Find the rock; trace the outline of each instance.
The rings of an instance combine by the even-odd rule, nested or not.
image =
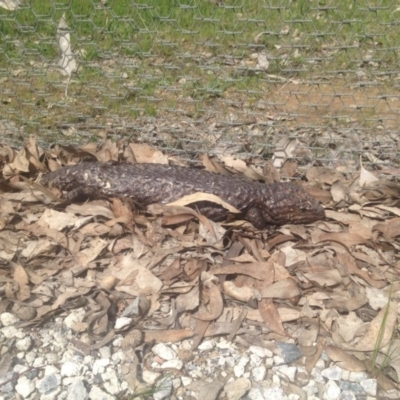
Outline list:
[[[116,320],[115,325],[114,327],[116,331],[122,330],[123,329],[127,327],[132,323],[132,319],[130,318],[125,317],[121,317]]]
[[[10,393],[14,391],[15,383],[14,379],[15,375],[13,371],[9,371],[9,372],[0,377],[0,392],[6,393]]]
[[[88,395],[88,393],[82,379],[78,378],[75,378],[75,379],[71,384],[68,389],[68,391],[67,400],[86,400]]]
[[[33,341],[30,336],[28,336],[24,338],[16,341],[15,345],[18,350],[21,351],[29,351],[33,343]]]
[[[244,378],[240,378],[238,379],[233,381],[226,384],[224,388],[224,392],[227,399],[228,400],[238,400],[240,399],[250,390],[251,386],[251,381],[248,379]]]
[[[20,319],[13,314],[12,314],[8,312],[3,312],[0,316],[0,320],[1,322],[4,327],[8,327],[14,325],[19,322],[20,322]]]
[[[144,369],[142,376],[143,381],[148,384],[150,385],[154,385],[161,375],[161,374],[162,373],[145,370]]]
[[[267,370],[265,366],[260,366],[252,369],[251,373],[253,378],[255,382],[259,382],[264,381],[266,374]]]
[[[361,380],[360,384],[365,391],[368,396],[376,397],[377,391],[377,380],[375,379],[367,379],[362,381]]]
[[[153,395],[153,399],[155,400],[159,400],[170,399],[172,392],[173,387],[172,380],[171,378],[165,378],[167,379],[163,380],[159,387],[159,389]]]
[[[18,329],[13,326],[8,326],[1,329],[1,333],[3,334],[5,338],[9,339],[13,339],[17,337],[18,331],[19,333]]]
[[[215,341],[213,340],[205,340],[198,346],[198,350],[203,351],[212,350],[215,346]]]
[[[167,361],[162,364],[161,364],[160,368],[165,369],[171,369],[169,368],[180,370],[183,368],[183,363],[181,360],[175,359],[176,360],[171,360]]]
[[[86,310],[83,308],[77,308],[79,309],[71,310],[71,311],[69,315],[63,320],[64,325],[71,329],[73,329],[74,325],[83,321],[86,314]]]
[[[340,381],[342,378],[343,369],[339,367],[336,365],[335,365],[321,371],[321,375],[329,380]]]
[[[35,388],[35,383],[28,379],[26,376],[23,375],[18,378],[17,386],[16,384],[15,388],[16,392],[21,396],[25,398],[29,397],[31,393],[33,393],[36,387]]]
[[[165,360],[172,360],[177,358],[177,356],[176,352],[169,347],[163,343],[158,343],[157,345],[153,346],[152,351],[154,354]]]
[[[281,351],[281,355],[284,360],[285,364],[290,364],[294,362],[303,356],[303,354],[298,346],[294,344],[290,343],[278,342],[277,345],[278,347]]]
[[[103,391],[98,387],[97,386],[93,386],[90,391],[89,395],[89,399],[92,400],[116,400],[116,397],[112,396],[107,393]]]
[[[269,357],[273,357],[273,353],[269,350],[261,347],[252,345],[252,346],[249,347],[249,351],[254,354],[260,357],[261,358]]]
[[[270,388],[264,388],[263,391],[263,395],[265,399],[282,400],[287,400],[287,396],[285,394],[282,388],[278,387],[272,387]]]
[[[68,361],[64,363],[61,368],[61,376],[66,377],[71,377],[80,375],[82,368],[82,366],[76,363],[69,361]]]
[[[278,376],[282,377],[284,380],[289,379],[289,381],[293,383],[295,381],[297,369],[296,367],[284,365],[280,365],[282,366],[272,367],[273,372],[276,372]]]
[[[39,391],[39,392],[43,394],[47,394],[52,391],[56,389],[57,389],[61,382],[61,378],[59,374],[54,374],[54,373],[44,377],[43,379],[37,381],[36,383],[36,387]]]
[[[265,399],[259,388],[251,388],[247,396],[250,400],[265,400]]]
[[[100,359],[94,361],[92,370],[93,374],[103,374],[105,371],[105,367],[106,367],[110,364],[110,360],[108,359]]]
[[[341,394],[341,390],[339,386],[337,385],[335,381],[331,380],[330,380],[326,383],[323,395],[323,399],[326,400],[338,400]]]
[[[246,367],[250,360],[249,357],[245,356],[242,356],[234,367],[234,373],[237,378],[243,376]]]

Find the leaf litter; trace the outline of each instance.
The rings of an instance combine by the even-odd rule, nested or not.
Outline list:
[[[269,348],[276,342],[298,343],[306,370],[310,373],[323,351],[338,365],[351,371],[370,371],[384,387],[397,387],[400,370],[400,349],[398,332],[400,248],[400,186],[392,176],[363,169],[343,172],[343,168],[308,166],[305,186],[326,208],[327,220],[304,226],[287,225],[266,231],[258,231],[247,222],[236,220],[220,223],[211,221],[186,205],[203,198],[226,206],[221,199],[198,193],[167,206],[153,205],[146,210],[124,199],[91,200],[80,204],[69,204],[56,189],[51,192],[34,181],[41,173],[84,160],[173,163],[185,165],[184,161],[164,154],[148,145],[106,141],[99,145],[90,144],[82,147],[56,146],[49,150],[41,149],[31,137],[25,147],[16,151],[4,145],[0,146],[2,181],[0,187],[0,250],[2,309],[14,312],[21,319],[20,326],[31,330],[58,314],[66,316],[74,309],[83,308],[83,319],[71,325],[77,334],[87,332],[90,343],[75,343],[89,351],[107,343],[121,333],[124,337],[124,346],[136,357],[134,347],[156,342],[176,342],[191,338],[193,351],[205,337],[222,336],[249,346],[253,344]],[[279,180],[280,171],[291,177],[302,167],[292,160],[283,163],[278,154],[275,163],[255,159],[244,161],[230,156],[202,157],[203,166],[210,171],[221,173],[236,173],[267,182]],[[125,370],[128,375],[137,368],[132,365]]]

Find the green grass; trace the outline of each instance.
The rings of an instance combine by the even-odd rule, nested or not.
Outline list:
[[[135,117],[139,115],[156,116],[162,109],[167,109],[181,96],[188,96],[195,101],[187,105],[189,114],[213,105],[215,101],[229,95],[230,100],[236,95],[241,100],[254,102],[276,89],[274,75],[281,79],[298,78],[312,80],[321,75],[335,77],[340,72],[348,75],[346,80],[356,80],[355,71],[369,61],[380,64],[380,72],[399,69],[398,48],[400,41],[400,13],[396,11],[396,3],[388,0],[372,1],[323,0],[319,1],[297,0],[225,0],[219,4],[203,0],[109,0],[104,7],[99,1],[60,0],[56,3],[45,0],[30,0],[20,9],[12,12],[0,9],[0,53],[7,55],[0,58],[0,78],[10,78],[16,69],[36,63],[35,72],[24,77],[25,89],[19,86],[17,102],[33,103],[35,91],[47,92],[44,103],[23,109],[23,116],[36,131],[40,123],[49,118],[49,102],[63,102],[62,77],[53,73],[49,74],[39,65],[55,63],[59,54],[55,40],[58,22],[64,12],[71,31],[72,44],[80,63],[79,77],[74,77],[69,89],[70,97],[75,99],[75,106],[70,103],[69,112],[78,106],[80,112],[90,115],[92,107],[102,105],[117,115]],[[270,60],[268,75],[245,69],[252,53],[266,51]],[[4,82],[0,93],[2,97],[13,91],[15,79]],[[63,114],[53,115],[53,122],[63,119]],[[9,119],[15,119],[14,110],[10,108]],[[179,84],[183,77],[187,83]],[[196,101],[204,102],[200,107]]]

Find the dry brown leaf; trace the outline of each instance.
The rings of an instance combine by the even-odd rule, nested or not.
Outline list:
[[[371,322],[370,322],[367,330],[363,337],[356,343],[347,348],[356,351],[374,351],[378,347],[379,349],[387,345],[392,338],[394,329],[397,323],[398,303],[391,300],[387,307],[383,308]]]
[[[80,265],[86,266],[92,261],[96,259],[102,251],[106,248],[108,244],[106,240],[97,237],[92,239],[85,248],[79,251],[75,256]]]
[[[311,281],[314,282],[318,283],[318,285],[322,287],[328,286],[334,286],[342,282],[342,278],[338,270],[334,269],[336,270],[331,270],[319,272],[305,273],[304,276]]]
[[[264,289],[261,293],[262,297],[265,298],[292,299],[291,298],[301,295],[301,292],[293,278],[288,278],[276,282],[269,286]]]
[[[273,303],[272,299],[261,299],[258,305],[258,309],[261,316],[263,320],[269,329],[274,332],[278,334],[283,336],[287,336],[285,331],[278,311]]]
[[[236,274],[240,274],[250,276],[256,279],[261,280],[265,280],[270,283],[272,283],[274,278],[274,272],[273,265],[267,262],[257,262],[253,263],[233,264],[214,268],[211,269],[212,274],[216,275],[225,274],[223,275]]]
[[[184,196],[181,198],[173,202],[167,204],[167,206],[186,206],[198,202],[205,201],[212,202],[218,204],[222,206],[230,212],[233,213],[240,213],[240,211],[223,200],[219,197],[215,195],[207,193],[201,192],[196,192],[196,193]]]
[[[360,187],[366,186],[379,180],[378,179],[374,174],[373,174],[366,170],[361,164],[359,180],[359,183]]]
[[[204,271],[201,274],[201,281],[200,302],[198,314],[196,316],[197,319],[204,321],[211,321],[215,320],[222,314],[223,310],[223,301],[220,290],[219,282],[217,278],[213,275]]]
[[[223,285],[224,293],[232,298],[242,302],[246,303],[252,300],[260,300],[261,296],[259,292],[247,286],[242,287],[238,287],[231,281],[225,281]]]
[[[28,287],[29,281],[28,275],[22,265],[18,264],[11,263],[14,269],[13,279],[18,285],[17,299],[20,301],[24,301],[30,298],[31,295],[29,285]]]
[[[329,345],[324,348],[325,352],[331,360],[335,362],[335,364],[344,369],[350,371],[357,372],[361,372],[366,370],[364,363],[355,357],[351,355],[346,351],[343,350],[338,347],[331,345]]]
[[[12,163],[8,164],[8,166],[13,169],[11,170],[22,172],[29,172],[29,162],[26,149],[22,148],[23,149],[19,150],[14,159]]]
[[[134,155],[134,156],[138,163],[151,163],[168,164],[168,157],[158,150],[152,147],[147,144],[137,143],[130,143],[129,146]]]
[[[328,184],[331,185],[337,181],[344,181],[344,176],[339,172],[333,169],[328,168],[324,167],[312,167],[308,169],[306,175],[308,181]]]
[[[112,211],[108,208],[104,206],[99,205],[93,202],[89,202],[84,204],[78,205],[80,204],[72,204],[66,207],[66,212],[72,214],[76,214],[84,216],[102,216],[108,219],[113,219],[114,215]]]
[[[310,375],[312,370],[315,366],[317,362],[320,358],[324,349],[326,343],[326,339],[324,338],[320,338],[317,343],[315,350],[311,356],[306,357],[305,362],[305,367],[308,374]]]
[[[373,230],[373,231],[377,231],[381,233],[386,241],[390,241],[395,238],[399,236],[400,236],[400,218],[393,218],[388,221],[374,225]]]
[[[362,237],[362,236],[355,233],[348,233],[342,232],[344,233],[324,233],[319,236],[319,242],[328,241],[333,241],[342,244],[345,248],[349,248],[358,244],[366,243],[365,242],[365,238]]]
[[[346,253],[338,253],[337,256],[338,261],[341,265],[345,267],[347,271],[350,275],[354,275],[364,280],[370,285],[374,287],[379,288],[386,286],[386,283],[382,281],[377,281],[371,278],[367,272],[359,268],[356,263],[354,259],[350,254]]]

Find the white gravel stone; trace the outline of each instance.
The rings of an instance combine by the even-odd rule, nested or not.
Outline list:
[[[17,337],[18,331],[18,329],[13,326],[8,326],[1,329],[1,333],[3,334],[5,338],[9,339],[13,339],[13,338]]]
[[[38,356],[33,362],[32,366],[36,368],[41,367],[44,365],[45,365],[45,358],[41,356]]]
[[[144,370],[142,374],[142,378],[144,382],[150,385],[154,385],[161,375],[161,374],[162,373],[145,370]]]
[[[238,400],[242,398],[251,388],[251,381],[248,379],[244,378],[240,378],[238,379],[233,381],[226,384],[224,388],[224,392],[227,399],[228,400]]]
[[[45,376],[53,374],[59,374],[60,371],[59,370],[56,366],[51,365],[47,365],[44,369],[44,374]]]
[[[289,379],[289,381],[293,383],[295,381],[297,369],[296,367],[284,365],[279,366],[275,367],[272,368],[273,372],[277,373],[279,376],[285,379]]]
[[[335,365],[321,371],[321,375],[329,380],[339,381],[342,379],[343,369],[339,367],[336,365]]]
[[[307,396],[307,397],[311,397],[310,396],[318,393],[318,388],[316,384],[315,380],[311,379],[310,380],[307,385],[303,386],[302,389],[306,392]]]
[[[13,372],[18,373],[16,374],[22,375],[26,373],[28,371],[29,367],[25,365],[20,364],[16,364],[13,369]]]
[[[213,340],[206,340],[202,342],[198,347],[199,350],[202,351],[212,350],[215,346],[215,341]]]
[[[61,383],[61,376],[58,374],[50,374],[41,379],[36,382],[36,387],[39,391],[40,393],[44,394],[48,394],[51,392],[56,390]]]
[[[175,351],[168,346],[163,343],[159,343],[152,347],[152,352],[156,355],[165,360],[172,360],[177,358],[177,355]]]
[[[128,326],[132,323],[132,319],[130,318],[125,317],[121,317],[116,320],[114,328],[116,329],[114,330],[120,330]]]
[[[191,384],[193,381],[193,379],[189,377],[183,376],[181,378],[182,384],[183,386],[187,386]]]
[[[168,378],[164,380],[163,380],[162,384],[157,392],[153,394],[153,399],[155,400],[159,400],[170,399],[172,392],[173,387],[172,380],[173,379]]]
[[[269,350],[259,346],[255,346],[253,345],[249,347],[249,351],[257,355],[262,358],[269,357],[273,357],[273,353]]]
[[[266,400],[261,391],[259,388],[253,388],[248,392],[247,397],[251,400]]]
[[[252,369],[251,374],[255,382],[260,382],[264,380],[265,379],[267,370],[265,366],[260,366]]]
[[[72,310],[68,316],[63,320],[64,325],[71,329],[73,328],[74,324],[79,323],[77,322],[82,322],[86,314],[86,312],[84,308],[80,308],[78,309]]]
[[[363,381],[360,381],[360,385],[362,386],[368,396],[372,396],[375,397],[377,393],[377,380],[375,379],[367,379]]]
[[[252,366],[257,367],[255,366],[260,366],[262,362],[262,358],[255,354],[250,354],[250,362]]]
[[[3,312],[0,316],[0,320],[3,326],[6,327],[13,325],[21,321],[20,320],[20,319],[14,315],[10,313],[6,312]]]
[[[342,391],[339,397],[339,400],[357,400],[357,398],[354,392],[347,390],[343,390],[345,391]]]
[[[287,396],[288,400],[299,400],[300,398],[300,396],[296,394],[292,393]]]
[[[24,338],[16,341],[15,345],[18,350],[21,351],[25,351],[23,352],[30,350],[31,346],[33,345],[33,341],[30,336],[28,336]]]
[[[93,386],[90,391],[89,395],[89,399],[92,400],[114,400],[117,398],[111,395],[110,395],[102,390],[98,387],[97,386]]]
[[[239,378],[243,376],[245,371],[245,366],[241,365],[235,365],[234,368],[234,373],[235,377]]]
[[[351,372],[349,376],[349,381],[354,382],[360,382],[368,379],[369,378],[367,374],[364,372]]]
[[[103,374],[105,371],[105,367],[106,367],[110,364],[110,360],[108,359],[100,359],[94,361],[92,370],[93,374]]]
[[[30,365],[32,364],[37,357],[37,353],[33,350],[34,351],[31,351],[25,354],[25,361]]]
[[[88,395],[88,393],[82,379],[78,378],[74,378],[74,380],[71,384],[68,389],[67,398],[67,400],[86,400]]]
[[[21,396],[24,398],[26,398],[30,396],[30,394],[34,392],[36,387],[35,388],[35,383],[28,379],[26,376],[23,375],[18,378],[17,384],[15,387],[16,392]]]
[[[340,388],[336,383],[335,381],[331,380],[330,380],[326,383],[323,395],[323,399],[326,400],[335,400],[339,399],[341,393],[341,389]]]
[[[183,368],[183,363],[182,361],[178,359],[173,359],[175,360],[169,360],[160,365],[160,368],[165,369],[171,369],[169,368],[180,370]]]
[[[269,388],[264,388],[263,391],[263,395],[265,399],[282,400],[287,400],[287,397],[282,388],[278,387],[273,387]]]
[[[65,377],[69,377],[78,376],[81,374],[82,366],[76,363],[69,361],[68,361],[64,363],[61,368],[61,376]]]
[[[47,394],[42,394],[44,395],[40,396],[40,400],[62,400],[66,398],[66,393],[64,392],[62,393],[65,393],[65,397],[61,392],[61,388],[58,388]]]
[[[285,360],[282,357],[278,356],[274,356],[273,359],[274,365],[281,365],[285,364]]]
[[[101,358],[111,358],[111,354],[112,355],[110,347],[106,346],[105,346],[101,348],[100,347],[99,351]]]

